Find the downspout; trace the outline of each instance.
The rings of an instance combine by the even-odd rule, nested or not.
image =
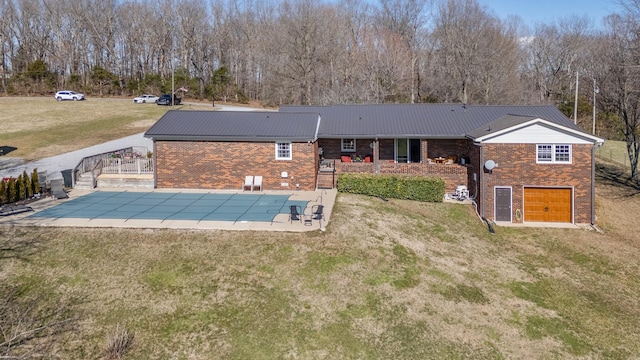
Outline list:
[[[376,176],[379,175],[379,144],[378,137],[375,137],[374,141],[373,158],[374,162],[375,174]]]
[[[321,122],[321,116],[322,115],[318,114],[318,118],[315,131],[314,137],[312,142],[316,142],[318,139],[318,135]]]
[[[154,189],[157,189],[157,170],[158,172],[157,163],[157,150],[156,141],[157,140],[153,139],[153,158],[154,170],[154,174],[153,185]]]
[[[481,207],[481,213],[480,215],[484,220],[485,216],[485,205],[484,182],[484,149],[482,145],[483,144],[479,144],[480,148],[480,157],[479,172],[478,176],[479,180],[479,193],[482,193],[482,198],[478,197],[478,199],[482,202]]]

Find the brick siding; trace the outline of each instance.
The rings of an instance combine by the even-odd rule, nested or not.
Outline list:
[[[402,175],[417,175],[442,178],[445,182],[445,190],[452,193],[458,185],[467,185],[468,171],[468,167],[455,164],[448,165],[440,164],[406,163],[396,163],[391,160],[381,161],[378,166],[378,174],[385,174],[389,175],[393,174]],[[336,169],[338,173],[376,174],[375,165],[374,163],[353,162],[349,163],[336,162]]]
[[[292,160],[275,160],[275,142],[200,142],[178,141],[157,141],[155,145],[157,188],[185,188],[241,190],[246,175],[263,176],[263,190],[315,190],[318,164],[318,156],[317,143],[292,143]],[[281,172],[288,172],[288,178],[281,178]]]
[[[591,223],[591,188],[592,160],[591,153],[592,145],[572,144],[572,164],[536,164],[536,144],[484,144],[484,160],[492,159],[499,165],[490,173],[485,171],[484,178],[483,196],[479,197],[485,201],[484,207],[485,218],[494,219],[494,187],[499,186],[512,186],[512,217],[514,222],[521,222],[523,219],[517,220],[515,215],[516,209],[523,210],[524,187],[530,186],[541,187],[556,187],[573,188],[573,214],[575,223]]]

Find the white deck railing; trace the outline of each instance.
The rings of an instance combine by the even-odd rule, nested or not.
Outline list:
[[[153,165],[153,159],[149,158],[134,158],[130,159],[114,158],[104,158],[103,161],[102,174],[151,174],[154,172]]]

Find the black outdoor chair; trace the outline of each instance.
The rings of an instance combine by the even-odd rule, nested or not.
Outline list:
[[[319,220],[323,219],[323,210],[324,206],[322,205],[313,205],[312,208],[312,219],[315,220]]]
[[[302,221],[302,214],[301,207],[298,205],[290,205],[290,214],[289,219],[290,217],[290,223],[292,223],[294,221]]]

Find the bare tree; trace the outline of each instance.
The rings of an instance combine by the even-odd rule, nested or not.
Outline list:
[[[574,87],[576,71],[581,70],[581,54],[585,51],[590,30],[588,18],[584,17],[570,17],[551,24],[537,24],[532,40],[528,45],[528,49],[530,53],[530,66],[533,76],[535,88],[538,93],[538,99],[540,103],[546,103],[570,98]]]
[[[431,40],[432,52],[432,77],[436,78],[441,89],[438,96],[441,101],[458,101],[465,103],[486,98],[486,86],[482,86],[480,92],[477,80],[488,74],[488,65],[499,59],[493,56],[501,47],[514,46],[513,39],[505,35],[499,21],[493,17],[475,0],[446,0],[439,4],[437,14],[434,21],[435,25]],[[492,83],[486,78],[485,84]],[[503,49],[508,52],[513,50]]]
[[[640,27],[636,16],[640,11],[639,2],[630,0],[627,4],[632,11],[627,10],[626,16],[612,15],[607,18],[607,36],[609,44],[603,52],[603,59],[609,68],[604,83],[603,99],[606,105],[616,114],[620,121],[620,126],[626,145],[631,167],[631,178],[636,184],[640,184],[637,167],[640,150]]]
[[[411,52],[410,69],[411,76],[410,91],[410,97],[412,104],[416,99],[416,93],[419,83],[419,75],[417,65],[419,51],[422,41],[427,20],[430,14],[431,1],[423,0],[379,0],[381,7],[378,15],[379,24],[383,26],[389,31],[395,33]],[[381,33],[386,34],[386,32]]]
[[[321,62],[323,42],[327,40],[324,36],[321,20],[327,9],[309,0],[296,0],[292,3],[284,2],[279,8],[279,13],[277,33],[270,34],[273,38],[274,54],[272,63],[281,86],[285,88],[284,95],[289,97],[294,102],[302,104],[311,104],[313,99],[313,90],[317,82],[316,72]]]

